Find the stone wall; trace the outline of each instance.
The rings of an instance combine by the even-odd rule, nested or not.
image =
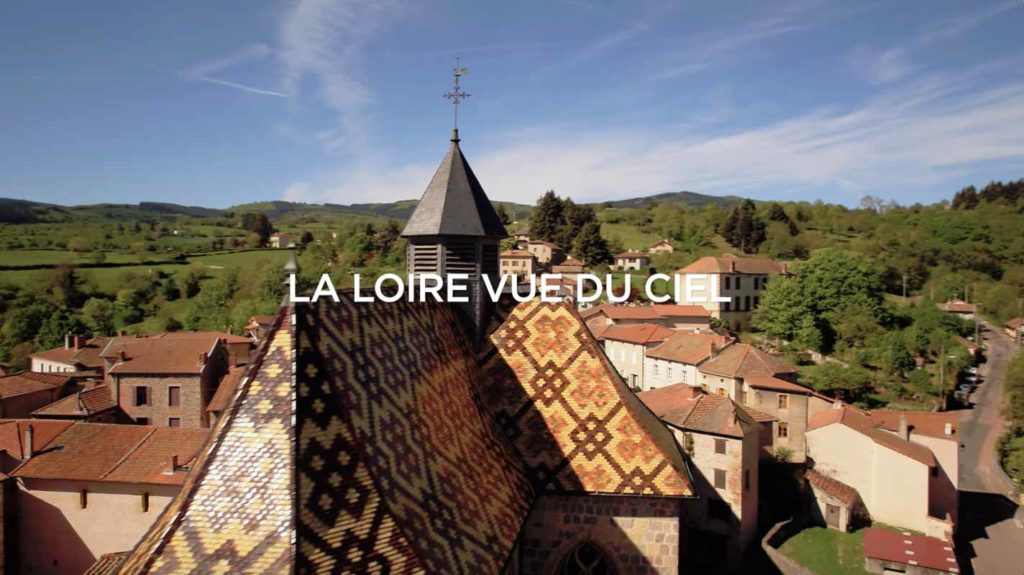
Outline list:
[[[627,496],[569,495],[544,495],[537,500],[528,518],[520,539],[519,562],[521,575],[548,575],[557,567],[563,558],[583,542],[590,541],[605,552],[613,564],[616,572],[623,575],[677,575],[680,571],[680,513],[682,500],[669,498],[647,498]]]
[[[782,575],[815,575],[815,573],[800,564],[779,550],[783,543],[802,529],[802,525],[794,520],[788,520],[776,524],[765,536],[762,540],[762,548]]]

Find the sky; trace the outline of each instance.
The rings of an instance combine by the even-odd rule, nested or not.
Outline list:
[[[461,85],[472,95],[459,106],[461,146],[491,199],[531,203],[548,189],[578,201],[605,201],[682,190],[759,199],[824,201],[854,205],[866,194],[906,203],[941,201],[966,185],[1024,177],[1024,0],[828,1],[824,0],[625,2],[582,0],[491,2],[417,0],[178,1],[174,2],[16,0],[0,3],[0,196],[63,204],[162,202],[219,207],[269,199],[344,204],[419,198],[449,145],[453,106],[441,96],[450,89],[455,56],[469,71]]]

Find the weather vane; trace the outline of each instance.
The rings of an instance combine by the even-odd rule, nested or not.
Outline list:
[[[458,106],[462,100],[472,95],[461,90],[460,85],[460,78],[468,73],[468,69],[459,65],[459,57],[456,57],[456,62],[453,70],[454,84],[452,91],[444,94],[443,97],[450,100],[454,107],[454,129],[457,130],[457,118]]]

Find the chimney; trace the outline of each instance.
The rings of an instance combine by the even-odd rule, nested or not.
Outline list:
[[[944,428],[944,434],[950,437],[953,433],[953,427],[952,423],[948,422],[946,422]]]
[[[172,455],[170,465],[163,473],[165,475],[171,475],[179,468],[178,461],[178,455]]]
[[[127,359],[126,353],[124,349],[120,349],[117,354],[117,359],[122,362],[126,361]]]
[[[126,335],[126,331],[124,329],[120,329],[119,331],[118,329],[118,336],[121,337],[125,336]]]
[[[238,364],[238,357],[236,352],[234,351],[230,351],[229,354],[229,366],[232,367],[236,367]]]
[[[69,333],[66,333],[64,339],[64,345],[65,349],[71,349],[72,347],[72,341],[73,335]]]
[[[910,436],[910,432],[907,419],[906,419],[905,415],[900,415],[899,420],[899,428],[898,433],[901,438],[909,442]]]
[[[34,446],[33,439],[34,435],[33,426],[29,423],[26,428],[25,435],[25,446],[24,451],[26,460],[30,459],[34,456],[34,452],[33,447]]]
[[[199,354],[199,361],[200,365],[205,365],[207,361],[208,357],[208,356],[207,352],[203,352]]]

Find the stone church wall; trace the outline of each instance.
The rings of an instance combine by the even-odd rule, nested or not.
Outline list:
[[[669,498],[647,498],[627,496],[602,496],[544,495],[536,501],[520,539],[518,563],[521,575],[552,575],[564,557],[585,541],[590,541],[605,552],[619,575],[677,575],[680,571],[680,520],[681,500]]]

